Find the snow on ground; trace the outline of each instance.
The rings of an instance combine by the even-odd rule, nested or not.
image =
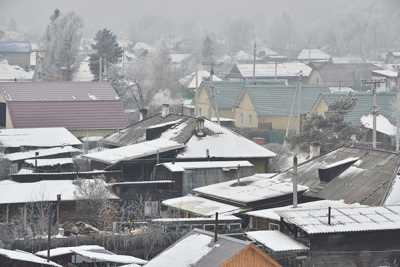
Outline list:
[[[176,267],[188,267],[193,265],[210,252],[211,252],[213,247],[211,245],[214,237],[198,233],[194,233],[184,238],[174,245],[165,250],[160,254],[151,260],[146,266],[147,267],[173,266]]]
[[[7,60],[4,60],[0,61],[0,82],[3,81],[13,81],[14,79],[21,80],[32,80],[34,73],[33,71],[26,71],[21,67],[14,65],[12,65],[8,64]]]
[[[250,232],[246,232],[247,237],[258,242],[275,252],[299,251],[306,251],[310,249],[301,243],[284,234],[279,231],[252,231]]]
[[[384,116],[380,114],[380,115],[377,116],[377,123],[376,130],[381,133],[385,134],[389,136],[395,136],[396,134],[396,127]],[[360,121],[363,126],[368,129],[373,129],[373,116],[374,115],[370,114],[369,115],[365,115],[361,117]]]

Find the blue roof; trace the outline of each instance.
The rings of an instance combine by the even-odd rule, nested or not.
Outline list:
[[[31,53],[32,49],[31,44],[30,42],[22,41],[6,41],[8,42],[3,41],[5,42],[0,42],[0,53]]]

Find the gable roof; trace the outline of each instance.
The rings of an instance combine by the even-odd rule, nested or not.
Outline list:
[[[310,248],[279,231],[249,231],[251,232],[246,232],[246,236],[252,240],[254,240],[261,244],[273,252],[301,252],[308,251]]]
[[[202,161],[198,162],[188,161],[190,162],[168,162],[158,164],[161,165],[168,169],[169,171],[174,172],[184,172],[185,170],[198,169],[209,169],[214,168],[227,169],[231,169],[241,167],[250,167],[255,166],[248,161],[218,161],[206,162]]]
[[[328,222],[328,209],[320,209],[298,210],[282,211],[278,214],[288,223],[293,224],[300,228],[309,234],[325,234],[332,233],[355,232],[373,231],[392,230],[400,230],[400,205],[392,205],[394,206],[372,207],[358,207],[336,208],[331,208],[330,225]]]
[[[174,244],[162,252],[146,264],[146,267],[163,267],[167,266],[182,267],[201,267],[220,266],[225,261],[229,259],[247,247],[251,243],[219,234],[217,242],[214,242],[214,233],[204,231],[196,229],[190,232],[179,240]]]
[[[282,63],[270,63],[256,64],[255,69],[255,74],[256,78],[273,78],[277,77],[282,78],[297,78],[301,72],[303,77],[308,77],[312,70],[309,66],[303,63],[299,62],[284,62]],[[253,64],[236,64],[228,75],[227,78],[253,78]]]
[[[127,116],[123,109],[122,102],[118,100],[110,101],[104,101],[100,100],[98,101],[12,101],[7,103],[10,113],[12,123],[15,128],[57,127],[64,127],[70,130],[89,129],[118,129],[126,127],[128,120]]]
[[[298,60],[302,60],[309,61],[307,60],[314,61],[327,61],[331,59],[331,56],[323,51],[319,49],[302,49],[297,58]]]
[[[2,256],[9,259],[22,262],[28,262],[28,264],[43,266],[43,265],[47,266],[62,267],[62,266],[56,263],[51,261],[47,261],[47,259],[44,259],[37,256],[31,253],[19,250],[9,250],[1,248],[0,249],[0,256]]]
[[[309,187],[309,190],[303,195],[318,199],[343,200],[347,203],[358,203],[366,205],[382,205],[387,197],[387,193],[391,190],[399,164],[399,156],[393,152],[378,150],[374,150],[367,148],[353,146],[351,147],[342,147],[323,155],[300,164],[298,168],[298,183]],[[319,174],[319,169],[324,168],[332,168],[336,166],[342,166],[333,171],[334,176],[328,181],[321,180]],[[291,168],[277,176],[288,179],[292,177]]]
[[[0,83],[0,93],[6,101],[75,101],[89,101],[112,100],[119,100],[118,96],[109,82],[70,82],[58,81],[56,82],[10,82]]]
[[[71,146],[77,145],[81,145],[80,141],[66,129],[61,127],[56,127],[52,128],[29,128],[7,129],[0,129],[0,147],[19,147],[23,146],[36,147],[49,147],[70,145]]]
[[[1,41],[0,44],[0,53],[31,53],[32,51],[31,43],[30,42],[22,41]]]
[[[81,150],[70,146],[63,146],[59,147],[54,147],[42,149],[31,150],[12,153],[6,154],[4,156],[5,159],[12,161],[17,161],[36,158],[40,158],[58,155],[67,154],[78,154],[82,151]],[[38,153],[38,156],[36,156],[36,153]]]
[[[264,174],[256,174],[251,176],[240,178],[240,184],[238,184],[238,180],[233,180],[196,188],[193,191],[204,197],[208,197],[225,201],[231,203],[235,203],[241,205],[246,205],[255,202],[287,195],[291,195],[293,191],[293,185],[290,179],[283,179],[278,175],[271,173]],[[306,186],[298,185],[298,192],[300,193],[304,192],[309,188]]]
[[[298,88],[294,86],[259,86],[247,86],[245,91],[250,98],[253,105],[256,111],[259,116],[289,116],[293,108],[294,115],[297,112],[299,103],[301,108],[300,110],[303,115],[310,112],[316,100],[317,100],[321,93],[325,93],[329,92],[329,89],[325,87],[318,87],[302,86],[300,97],[300,101],[297,100],[299,92]],[[291,103],[293,103],[293,107],[291,107]]]
[[[373,97],[371,93],[360,93],[350,94],[344,93],[326,94],[324,93],[319,96],[315,103],[319,103],[322,99],[328,106],[338,101],[350,97],[356,100],[356,103],[353,109],[344,116],[345,121],[352,124],[353,126],[357,126],[361,125],[360,119],[364,116],[369,114],[372,112],[373,104]],[[376,98],[377,100],[377,104],[379,109],[379,113],[390,120],[393,116],[393,102],[395,101],[396,95],[393,93],[378,93]]]
[[[241,94],[244,88],[245,84],[243,81],[226,81],[208,82],[204,81],[200,86],[200,90],[207,90],[207,93],[210,99],[211,95],[210,96],[211,91],[211,87],[212,85],[215,95],[215,100],[217,103],[219,109],[230,109],[234,107],[237,102],[237,100]]]

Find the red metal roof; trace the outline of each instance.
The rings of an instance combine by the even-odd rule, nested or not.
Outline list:
[[[68,129],[118,129],[126,127],[128,124],[127,116],[123,109],[122,102],[117,100],[107,101],[96,100],[96,101],[91,100],[89,101],[13,101],[7,102],[14,128],[49,127],[64,127]]]
[[[0,84],[0,94],[4,97],[6,101],[81,101],[85,101],[92,100],[90,101],[107,100],[119,100],[118,96],[109,82],[71,82],[55,81],[53,82],[6,82]]]

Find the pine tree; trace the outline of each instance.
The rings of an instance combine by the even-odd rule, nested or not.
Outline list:
[[[92,47],[95,52],[90,55],[89,64],[91,72],[94,74],[96,80],[100,79],[99,78],[100,60],[101,57],[102,63],[102,74],[104,74],[106,69],[109,69],[111,64],[117,63],[122,59],[123,49],[119,45],[117,41],[117,37],[108,29],[104,29],[97,32],[95,38],[95,44],[92,44]]]
[[[214,42],[212,40],[208,35],[204,40],[203,42],[202,51],[202,61],[207,64],[211,64],[214,62],[215,52]]]

